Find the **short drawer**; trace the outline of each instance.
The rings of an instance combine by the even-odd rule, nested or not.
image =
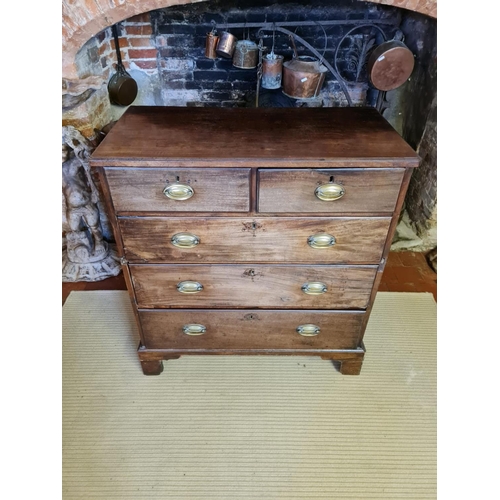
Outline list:
[[[250,198],[250,169],[206,169],[192,168],[188,169],[162,168],[106,168],[106,175],[112,199],[116,212],[244,212],[249,210]]]
[[[364,312],[340,311],[286,311],[280,310],[270,311],[254,310],[236,311],[232,310],[204,311],[185,311],[139,310],[139,316],[145,340],[145,347],[151,349],[176,349],[197,350],[214,349],[223,350],[236,349],[249,350],[288,349],[292,350],[301,349],[353,349],[357,347],[364,317]]]
[[[326,264],[333,263],[358,264],[379,264],[391,219],[387,217],[373,218],[294,218],[290,217],[246,218],[139,217],[118,219],[124,245],[126,259],[131,262],[142,263],[234,263],[240,262],[263,263],[303,263]],[[314,245],[319,236],[324,243],[323,247]],[[329,236],[333,238],[329,241],[325,240]]]
[[[367,307],[378,266],[302,266],[286,265],[282,266],[204,265],[131,265],[130,269],[138,306],[142,308],[214,308],[347,309],[363,309]]]
[[[404,173],[404,169],[345,169],[317,170],[313,169],[303,170],[269,170],[263,169],[259,171],[258,190],[258,211],[272,213],[358,213],[363,214],[393,212],[396,204]]]

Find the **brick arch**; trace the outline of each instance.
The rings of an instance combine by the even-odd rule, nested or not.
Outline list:
[[[207,0],[62,0],[62,53],[63,57],[62,72],[63,78],[78,79],[75,64],[75,57],[79,49],[92,37],[107,27],[130,17],[146,12],[175,5],[195,3]],[[377,3],[391,5],[421,13],[433,17],[437,17],[437,0],[365,0]]]

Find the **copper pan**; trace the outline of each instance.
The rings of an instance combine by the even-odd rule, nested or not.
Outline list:
[[[111,103],[120,106],[128,106],[136,99],[138,91],[138,87],[136,82],[128,73],[125,69],[122,63],[119,45],[118,33],[116,25],[112,25],[112,32],[114,37],[117,59],[116,73],[111,77],[108,83],[108,91]]]
[[[399,87],[409,79],[414,67],[414,58],[413,54],[402,41],[395,40],[391,40],[381,44],[375,48],[369,58],[367,67],[370,80],[373,86],[378,89],[383,91],[387,91],[395,89]]]

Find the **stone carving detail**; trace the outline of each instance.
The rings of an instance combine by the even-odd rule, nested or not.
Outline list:
[[[105,82],[101,76],[91,76],[80,80],[62,79],[62,106],[63,112],[68,111],[78,106],[89,99],[98,89],[100,89]]]
[[[65,235],[65,246],[63,250],[63,259],[62,278],[64,282],[81,281],[97,281],[119,274],[121,269],[115,249],[104,239],[99,208],[99,194],[91,176],[88,159],[95,146],[73,127],[63,127],[62,140],[62,201],[63,231]]]

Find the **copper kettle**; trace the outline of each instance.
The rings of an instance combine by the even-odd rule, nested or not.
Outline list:
[[[311,98],[317,97],[321,89],[325,79],[326,73],[328,70],[318,59],[308,56],[299,56],[283,63],[283,92],[288,96],[296,99]]]

